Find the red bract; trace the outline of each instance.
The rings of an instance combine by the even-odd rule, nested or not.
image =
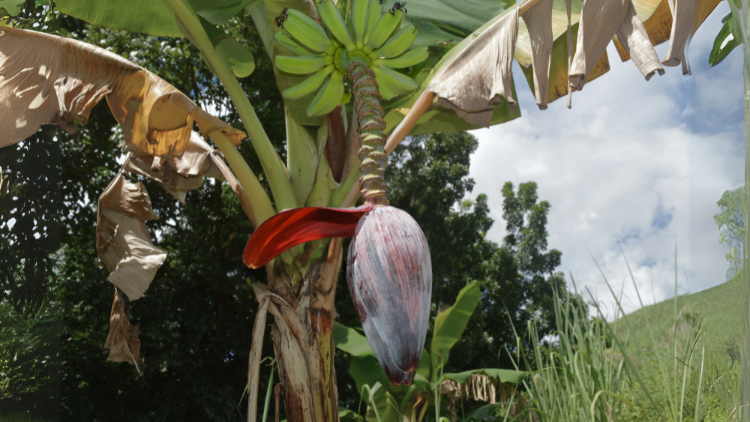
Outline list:
[[[309,207],[285,210],[267,220],[256,229],[247,244],[243,254],[243,261],[249,268],[259,268],[284,251],[297,245],[319,239],[352,236],[361,217],[373,207],[369,203],[359,207],[346,209],[318,207]]]
[[[431,261],[428,244],[418,224],[408,213],[390,206],[377,206],[364,215],[357,226],[349,248],[347,263],[347,280],[352,298],[369,342],[377,358],[390,380],[395,384],[410,384],[414,377],[422,352],[428,326],[432,282]]]

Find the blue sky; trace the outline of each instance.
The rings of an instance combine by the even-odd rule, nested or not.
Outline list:
[[[480,193],[487,193],[495,225],[487,236],[500,244],[504,235],[501,187],[506,180],[516,184],[532,180],[537,182],[539,197],[552,203],[548,226],[550,246],[563,252],[561,271],[574,274],[579,290],[586,285],[613,313],[613,301],[594,260],[617,290],[624,284],[624,306],[627,313],[640,307],[617,243],[621,243],[646,305],[674,296],[675,249],[677,245],[678,294],[700,291],[724,282],[728,266],[712,215],[719,211],[716,202],[724,191],[742,186],[744,167],[742,50],[738,48],[714,69],[708,65],[708,57],[722,19],[730,10],[723,1],[696,33],[688,50],[693,75],[682,75],[681,67],[665,67],[666,74],[646,82],[632,61],[622,63],[611,43],[608,52],[611,70],[573,95],[573,109],[567,110],[564,98],[550,104],[547,111],[539,111],[518,64],[514,62],[514,75],[523,117],[512,122],[472,132],[481,141],[471,163],[471,175],[477,183],[471,198]],[[667,54],[668,42],[655,48],[661,59]]]

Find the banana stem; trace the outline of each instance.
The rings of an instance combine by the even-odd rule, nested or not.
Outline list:
[[[193,42],[203,53],[217,77],[221,81],[237,110],[261,163],[264,172],[268,179],[276,206],[279,211],[297,207],[293,189],[287,170],[270,141],[244,91],[225,60],[218,54],[196,15],[180,0],[166,0],[167,4],[173,11],[180,22],[189,32]],[[243,180],[237,177],[246,192],[250,193],[250,186],[245,186]],[[227,158],[231,153],[227,149],[217,145]]]
[[[358,132],[361,146],[358,156],[362,163],[360,167],[361,174],[360,185],[366,202],[375,205],[388,205],[386,194],[387,187],[384,180],[385,168],[387,164],[387,155],[385,151],[385,137],[383,132],[386,125],[383,119],[385,113],[380,103],[382,99],[379,93],[378,86],[374,73],[365,65],[358,62],[353,62],[348,69],[348,76],[351,82],[355,109],[358,121]]]
[[[275,214],[273,207],[265,191],[254,174],[238,151],[224,133],[217,129],[209,135],[224,156],[249,200],[251,202],[254,216],[249,216],[256,227]]]
[[[405,117],[393,131],[388,139],[385,149],[389,155],[395,148],[408,134],[415,125],[419,119],[427,110],[432,103],[434,95],[429,89],[426,89],[417,99],[410,110]]]

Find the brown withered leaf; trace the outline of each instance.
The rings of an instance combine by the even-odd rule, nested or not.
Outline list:
[[[665,58],[662,63],[667,66],[675,66],[682,64],[683,74],[691,74],[691,70],[686,50],[688,48],[691,38],[703,22],[720,2],[720,0],[668,0],[673,19],[672,23],[669,49]]]
[[[130,183],[126,181],[121,170],[99,198],[98,206],[96,243],[100,266],[106,267],[110,273],[107,279],[127,294],[130,300],[137,300],[147,290],[156,272],[166,258],[166,253],[153,245],[144,221],[158,218],[153,212],[148,194],[142,183]]]
[[[244,133],[209,115],[199,108],[186,96],[152,73],[106,50],[78,41],[32,31],[13,28],[2,28],[0,38],[0,105],[3,111],[0,115],[0,132],[7,134],[0,142],[0,147],[16,143],[30,136],[43,124],[56,124],[70,133],[76,133],[75,120],[86,124],[91,110],[105,96],[114,116],[123,128],[126,148],[131,151],[141,151],[151,155],[167,157],[177,156],[187,149],[194,120],[206,136],[214,130],[221,130],[237,145],[245,137]]]
[[[552,12],[553,0],[541,0],[538,4],[526,12],[522,17],[528,29],[532,54],[531,61],[533,66],[535,97],[540,110],[547,110],[548,97],[547,93],[549,82],[549,72],[552,49],[554,41],[552,27]]]
[[[117,288],[115,288],[115,295],[110,318],[110,329],[104,346],[109,352],[108,361],[117,362],[127,362],[136,367],[139,375],[143,375],[138,364],[141,360],[139,355],[140,343],[138,338],[139,332],[138,325],[132,326],[128,320],[129,310]]]
[[[648,12],[653,6],[654,0],[633,0],[633,4],[639,17],[642,21],[650,41],[652,45],[656,46],[670,39],[672,23],[672,15],[668,4],[668,0],[660,0],[658,4],[651,14],[644,17],[642,11]],[[630,55],[616,39],[612,39],[623,62],[630,60]]]
[[[518,31],[518,9],[516,8],[500,19],[477,37],[432,79],[427,89],[438,95],[438,104],[452,109],[467,122],[479,126],[489,127],[494,109],[503,103],[503,98],[508,104],[509,109],[512,114],[517,103],[512,94],[512,77],[511,68]]]
[[[623,46],[632,56],[638,56],[634,61],[648,81],[655,72],[664,73],[654,49],[649,40],[646,32],[630,0],[604,0],[600,2],[584,2],[581,16],[576,50],[569,73],[569,80],[574,90],[581,90],[586,82],[597,61],[605,51],[612,37],[616,35]]]
[[[124,165],[125,170],[147,177],[157,182],[184,205],[187,191],[202,187],[204,176],[223,179],[221,174],[213,165],[212,161],[209,157],[213,150],[196,132],[192,132],[189,144],[185,152],[177,158],[164,159],[140,152],[133,153]]]
[[[616,38],[624,50],[628,53],[647,81],[657,72],[662,76],[664,72],[644,25],[639,18],[631,1],[627,0],[627,9],[625,18],[615,34]]]
[[[187,192],[201,187],[203,183],[203,177],[211,177],[221,181],[226,181],[230,185],[247,215],[254,216],[250,202],[235,176],[227,166],[222,157],[220,152],[207,144],[196,131],[192,131],[188,149],[178,158],[165,159],[142,153],[135,153],[124,163],[123,168],[127,171],[147,177],[157,182],[168,192],[184,204]],[[257,225],[255,221],[251,222]]]

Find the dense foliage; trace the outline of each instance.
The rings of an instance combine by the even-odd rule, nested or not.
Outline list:
[[[59,371],[60,313],[59,304],[53,301],[46,301],[36,313],[24,316],[16,312],[9,303],[0,303],[0,415],[18,411],[29,412],[34,416],[53,421],[58,414],[59,386]]]

